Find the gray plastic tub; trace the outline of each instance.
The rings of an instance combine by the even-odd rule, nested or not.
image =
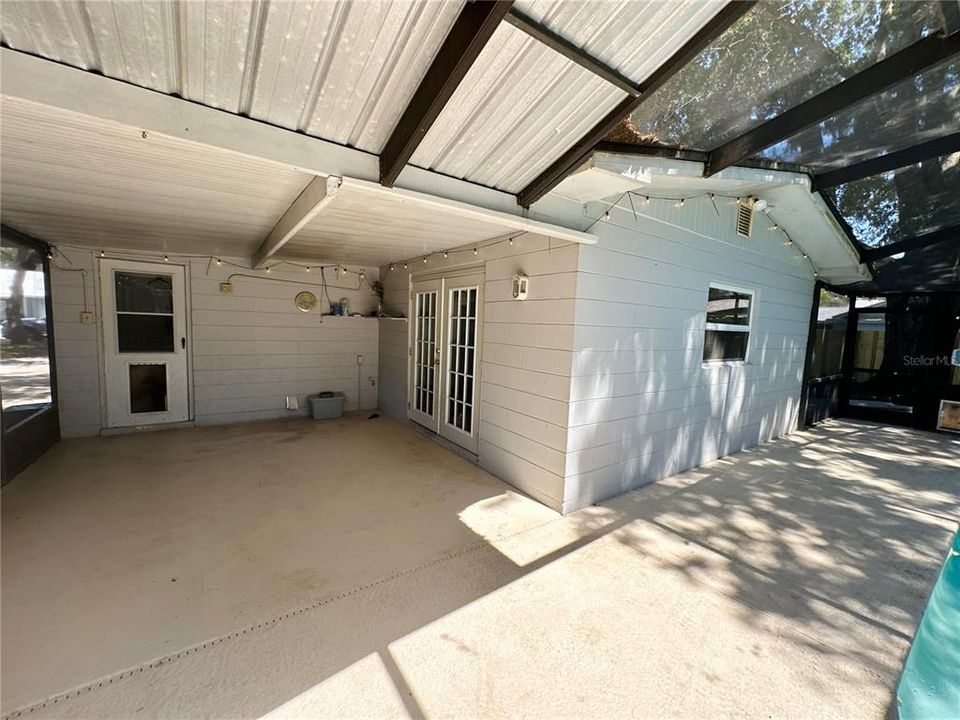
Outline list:
[[[344,394],[340,392],[334,392],[328,397],[323,397],[319,394],[312,395],[307,398],[310,404],[311,415],[314,420],[339,418],[342,415],[343,405],[346,399]]]

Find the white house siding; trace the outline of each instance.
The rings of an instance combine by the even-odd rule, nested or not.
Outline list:
[[[227,423],[308,413],[306,396],[324,390],[340,391],[346,394],[345,411],[377,407],[378,349],[377,319],[368,317],[320,317],[329,307],[321,289],[318,270],[275,267],[267,280],[262,273],[229,266],[212,266],[207,273],[208,260],[191,262],[190,275],[195,419],[198,424]],[[350,311],[368,315],[376,306],[376,297],[366,283],[375,279],[376,270],[361,283],[352,273],[338,280],[332,268],[326,271],[329,296],[335,302],[344,297],[350,298]],[[303,313],[294,307],[294,296],[302,289],[316,293],[320,304],[315,312]],[[299,412],[285,410],[286,395],[298,395],[301,407]],[[231,295],[220,294],[219,283],[230,279],[235,289]],[[256,274],[258,278],[243,277],[235,274]],[[358,366],[357,355],[363,355],[363,364]],[[276,282],[280,278],[294,282]]]
[[[378,407],[386,414],[402,420],[406,420],[407,376],[407,359],[408,323],[405,318],[382,318],[379,322],[379,378]]]
[[[386,293],[386,309],[392,314],[407,314],[410,273],[436,273],[440,268],[482,265],[485,273],[482,362],[480,392],[479,465],[558,511],[562,506],[565,470],[573,335],[573,324],[579,245],[555,241],[540,236],[526,235],[516,238],[512,247],[506,242],[483,248],[475,259],[470,250],[451,253],[449,260],[433,254],[425,267],[419,259],[409,262],[410,270],[403,270],[402,263],[395,263],[393,272],[381,267]],[[380,405],[399,409],[401,419],[406,417],[406,357],[382,354],[381,376],[401,373],[403,401],[385,396]],[[511,298],[512,276],[520,270],[531,276],[528,299],[519,302]],[[381,324],[381,342],[385,342],[385,333],[394,332],[391,325]]]
[[[99,313],[96,314],[97,324],[85,325],[80,322],[83,309],[95,310],[98,306],[94,253],[64,250],[65,255],[59,255],[54,258],[51,269],[51,293],[59,410],[62,437],[95,436],[101,429],[101,375],[99,367]]]
[[[814,278],[810,266],[763,214],[756,217],[751,239],[737,237],[734,227],[735,201],[717,198],[719,216],[708,198],[687,201],[682,209],[662,200],[639,206],[636,220],[627,201],[591,229],[600,237],[599,245],[581,247],[578,275],[563,510],[572,510],[789,432],[796,422]],[[714,281],[755,291],[747,364],[702,365],[703,340],[708,287]],[[597,217],[604,209],[591,208]]]
[[[201,425],[307,414],[306,396],[325,389],[346,393],[345,411],[377,407],[378,355],[377,319],[320,317],[319,312],[328,310],[317,270],[275,267],[267,280],[233,277],[233,294],[220,294],[218,285],[233,273],[264,274],[229,265],[243,260],[227,258],[221,267],[211,263],[208,258],[170,259],[188,266],[189,343],[192,374],[191,396],[194,421]],[[102,429],[101,314],[96,252],[63,247],[55,261],[51,275],[61,428],[64,437],[95,435]],[[336,280],[333,270],[327,270],[330,298],[336,301],[345,296],[351,299],[351,312],[370,313],[377,301],[365,282],[376,278],[375,268],[358,290],[355,274]],[[318,294],[320,308],[310,314],[296,310],[293,298],[303,288]],[[81,325],[80,312],[84,309],[81,275],[85,278],[89,308],[95,312],[96,325]],[[163,256],[107,252],[108,256],[143,261],[159,261]],[[284,407],[287,394],[300,397],[300,411],[289,411]],[[363,355],[363,365],[357,364],[357,355]],[[294,280],[290,283],[276,281],[272,278]]]

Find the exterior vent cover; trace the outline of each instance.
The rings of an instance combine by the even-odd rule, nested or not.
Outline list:
[[[751,234],[752,225],[754,213],[752,199],[748,199],[738,204],[737,211],[736,231],[739,236],[749,238]]]

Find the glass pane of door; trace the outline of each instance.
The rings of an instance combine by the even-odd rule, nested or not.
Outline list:
[[[127,272],[116,272],[114,278],[116,304],[118,353],[174,352],[173,279],[171,275]]]
[[[437,305],[438,295],[436,291],[416,293],[415,337],[414,344],[414,409],[431,417],[434,417],[435,389]]]
[[[458,288],[450,291],[450,301],[447,376],[447,396],[446,423],[469,434],[473,431],[475,365],[477,318],[477,288],[473,288]]]

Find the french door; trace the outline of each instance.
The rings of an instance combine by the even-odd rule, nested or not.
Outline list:
[[[104,354],[106,375],[107,427],[122,427],[177,422],[189,419],[185,305],[185,271],[182,266],[115,260],[100,260],[100,272],[102,297]]]
[[[471,274],[439,279],[414,282],[412,290],[411,329],[410,339],[409,418],[475,454],[478,448],[479,369],[482,328],[483,274]]]

